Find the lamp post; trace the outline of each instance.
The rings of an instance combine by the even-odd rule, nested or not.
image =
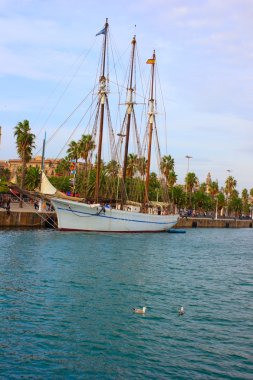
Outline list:
[[[226,198],[226,209],[225,216],[228,216],[228,201],[229,197],[228,196],[228,192],[226,190],[226,182],[225,184]],[[229,178],[231,171],[230,169],[227,169],[228,175]]]
[[[189,162],[192,157],[193,156],[187,155],[184,157],[187,158],[188,162],[187,163],[187,170],[186,179],[186,183],[185,187],[186,185],[187,200],[188,202],[188,180],[189,166]],[[190,195],[190,208],[191,206],[191,193]],[[186,205],[187,207],[187,203],[186,201]]]
[[[216,205],[215,216],[215,220],[219,219],[218,218],[218,195],[216,198]]]
[[[187,164],[187,168],[186,183],[186,191],[188,191],[188,180],[189,166],[189,162],[192,157],[193,156],[187,155],[184,157],[187,158],[188,162]]]
[[[187,158],[188,162],[187,169],[187,175],[189,171],[189,160],[194,157],[187,155],[184,157]]]

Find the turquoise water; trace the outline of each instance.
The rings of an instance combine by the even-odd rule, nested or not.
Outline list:
[[[190,229],[186,234],[100,235],[73,233],[63,233],[55,231],[0,231],[0,280],[1,288],[0,299],[1,315],[0,356],[0,377],[4,379],[214,379],[253,379],[253,229]],[[147,306],[146,316],[132,313],[131,307]],[[187,312],[180,318],[177,311],[182,304]]]

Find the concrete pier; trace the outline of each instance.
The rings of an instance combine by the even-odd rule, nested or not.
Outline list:
[[[20,208],[18,202],[11,202],[10,212],[3,208],[0,208],[0,229],[5,228],[41,228],[52,227],[53,221],[57,222],[56,213],[47,211],[40,212],[34,209],[33,205],[29,203],[23,203],[23,208]]]
[[[222,218],[217,219],[207,218],[200,218],[188,217],[186,218],[184,217],[179,219],[178,223],[176,224],[175,228],[252,228],[253,222],[251,219],[246,219],[226,218],[222,219]]]

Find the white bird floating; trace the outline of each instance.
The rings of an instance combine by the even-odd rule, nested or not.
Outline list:
[[[145,314],[147,307],[142,307],[144,308],[132,308],[133,312],[139,314]]]
[[[185,314],[185,310],[184,309],[182,305],[178,312],[179,316],[181,316]]]

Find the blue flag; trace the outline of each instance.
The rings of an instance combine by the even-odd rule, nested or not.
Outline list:
[[[101,34],[105,34],[106,30],[106,28],[104,28],[95,35],[97,36]]]

